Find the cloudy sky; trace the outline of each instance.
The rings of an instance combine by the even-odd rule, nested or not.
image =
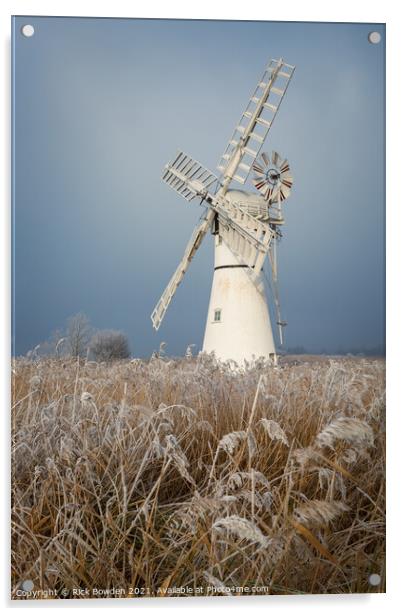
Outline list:
[[[205,239],[173,301],[158,334],[153,331],[149,315],[179,261],[202,210],[170,190],[160,179],[164,164],[181,148],[213,171],[268,60],[281,56],[297,68],[264,149],[276,149],[290,160],[295,186],[285,206],[286,226],[279,250],[279,278],[283,315],[287,321],[286,346],[303,346],[310,350],[367,349],[384,344],[385,260],[384,235],[384,79],[385,27],[377,24],[341,24],[15,17],[13,43],[14,78],[13,185],[14,225],[14,352],[21,355],[45,339],[74,313],[85,311],[95,328],[121,329],[129,335],[133,356],[147,356],[165,340],[168,352],[181,355],[190,342],[201,347],[214,265],[212,237]],[[27,23],[34,25],[35,33],[30,39],[21,35],[21,26]],[[383,40],[377,45],[368,43],[368,33],[374,30],[380,32]]]

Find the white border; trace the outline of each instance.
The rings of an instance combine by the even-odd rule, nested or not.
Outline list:
[[[401,574],[401,489],[398,475],[401,462],[398,444],[401,437],[400,376],[402,362],[400,356],[402,307],[401,303],[402,233],[401,199],[399,186],[400,168],[402,89],[400,84],[402,49],[401,22],[397,2],[391,0],[356,2],[349,0],[337,0],[333,2],[289,0],[275,3],[257,0],[251,2],[227,3],[207,0],[197,3],[175,1],[144,3],[115,0],[92,2],[88,0],[52,1],[3,1],[0,6],[0,22],[3,59],[1,64],[2,106],[1,118],[5,137],[0,153],[3,173],[3,207],[1,215],[2,247],[5,267],[1,268],[1,286],[4,299],[0,304],[3,333],[1,382],[3,421],[1,432],[4,476],[1,515],[2,546],[8,546],[9,518],[8,412],[9,404],[9,366],[10,230],[10,67],[10,15],[43,15],[215,19],[255,19],[296,21],[387,22],[387,365],[388,428],[387,432],[388,468],[387,473],[388,519],[387,542],[387,594],[366,596],[330,596],[266,597],[227,599],[160,599],[131,602],[114,600],[75,602],[42,601],[33,603],[9,602],[9,562],[6,550],[2,549],[0,580],[4,607],[19,611],[44,608],[73,609],[78,613],[103,609],[129,608],[138,611],[159,609],[168,614],[178,610],[217,610],[228,609],[236,613],[247,609],[259,612],[280,609],[284,615],[296,611],[301,616],[324,612],[328,615],[364,610],[366,614],[378,614],[378,610],[396,608]]]

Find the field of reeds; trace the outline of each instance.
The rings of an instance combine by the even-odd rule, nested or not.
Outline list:
[[[277,369],[260,363],[238,372],[210,357],[178,359],[154,356],[150,361],[134,360],[108,364],[69,359],[13,360],[12,447],[12,598],[62,598],[272,594],[385,592],[385,367],[383,359],[337,358],[284,359]]]

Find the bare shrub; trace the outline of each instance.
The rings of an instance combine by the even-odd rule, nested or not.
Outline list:
[[[95,333],[90,343],[90,352],[96,361],[109,361],[130,358],[130,352],[128,340],[125,334],[119,331],[111,330],[103,330]]]
[[[89,319],[84,313],[80,312],[68,319],[67,322],[65,341],[69,354],[73,357],[81,357],[86,355],[89,343],[92,333],[92,328]]]

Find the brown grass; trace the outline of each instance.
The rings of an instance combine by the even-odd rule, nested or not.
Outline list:
[[[12,593],[15,598],[23,580],[32,580],[35,589],[50,590],[73,597],[73,588],[85,589],[91,597],[94,589],[124,588],[126,596],[178,596],[180,587],[201,588],[201,595],[383,592],[385,588],[384,544],[385,470],[385,426],[384,361],[379,359],[344,358],[284,364],[276,369],[259,364],[237,373],[208,356],[178,360],[154,357],[150,362],[137,360],[106,364],[59,359],[15,360],[13,364],[12,453]],[[369,578],[374,573],[382,576],[379,586],[370,586]]]

